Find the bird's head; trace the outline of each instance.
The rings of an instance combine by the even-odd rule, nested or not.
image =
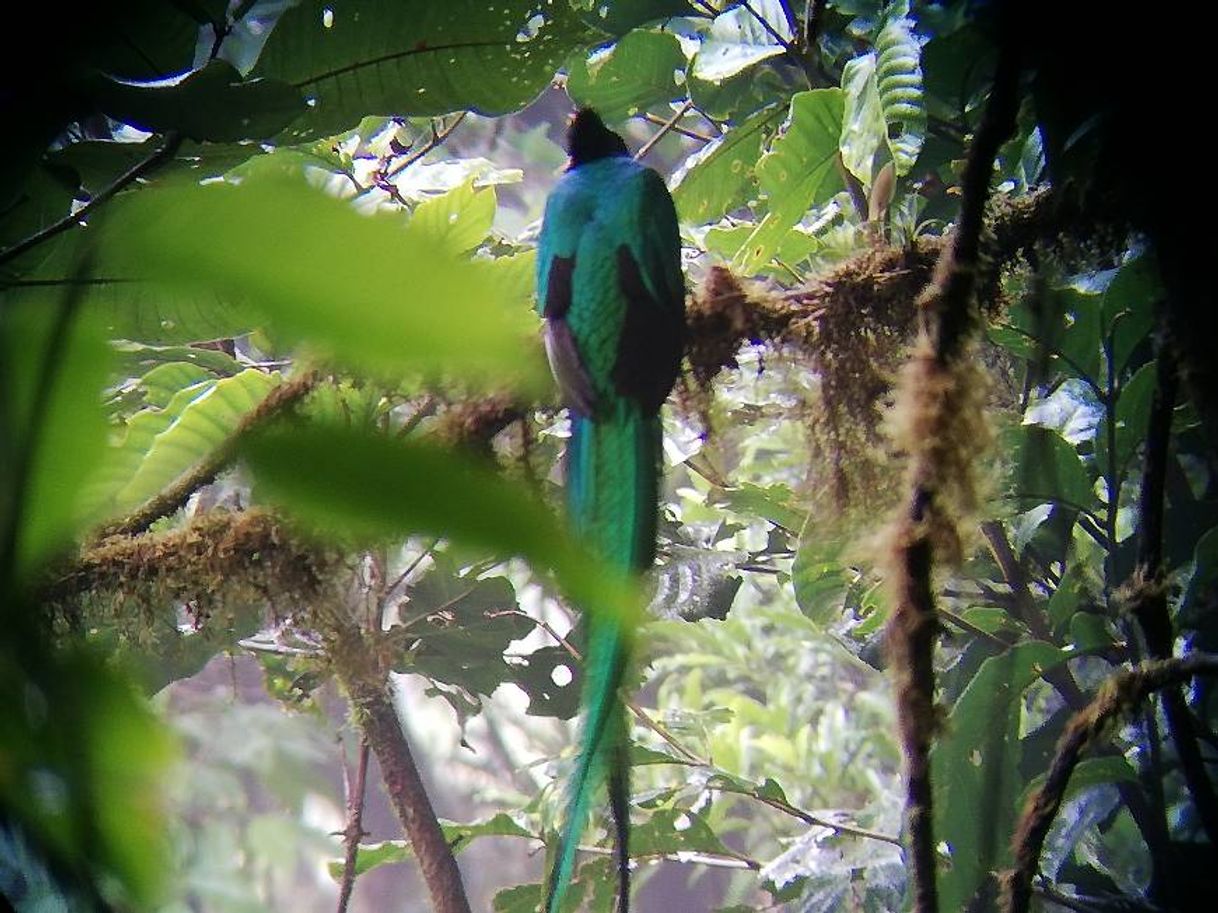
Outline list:
[[[626,144],[620,136],[607,128],[597,113],[592,108],[580,108],[570,120],[567,133],[567,149],[570,159],[568,168],[572,169],[595,160],[612,156],[624,156],[629,154]]]

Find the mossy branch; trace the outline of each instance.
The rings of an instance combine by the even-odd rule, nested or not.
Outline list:
[[[1195,653],[1186,657],[1147,661],[1132,669],[1121,671],[1106,681],[1090,704],[1071,718],[1058,742],[1056,752],[1042,786],[1030,796],[1015,833],[1013,844],[1014,868],[1002,875],[1003,909],[1007,913],[1026,913],[1029,907],[1032,881],[1036,871],[1044,841],[1064,798],[1070,777],[1081,757],[1118,719],[1136,709],[1153,691],[1176,687],[1197,675],[1218,676],[1218,655]]]
[[[934,703],[934,645],[939,626],[934,600],[932,574],[936,559],[952,562],[959,558],[958,517],[976,506],[971,464],[985,429],[976,367],[965,357],[975,324],[974,303],[980,269],[984,218],[995,157],[1002,142],[1013,132],[1018,105],[1019,49],[1011,34],[1003,45],[985,114],[969,153],[963,183],[962,207],[956,228],[943,247],[932,280],[918,300],[920,323],[919,341],[903,373],[897,403],[897,443],[908,455],[908,501],[891,527],[891,579],[896,602],[888,626],[888,645],[895,679],[898,722],[906,775],[906,818],[914,909],[919,913],[938,913],[930,751],[938,723]]]

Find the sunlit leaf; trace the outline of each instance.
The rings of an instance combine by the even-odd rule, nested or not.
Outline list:
[[[790,230],[813,206],[824,202],[842,186],[836,167],[838,152],[838,137],[841,131],[844,99],[839,89],[823,89],[799,93],[792,98],[789,118],[786,128],[756,165],[756,175],[761,188],[768,198],[769,210],[742,247],[737,258],[740,269],[748,275],[770,260],[781,246]]]
[[[150,285],[208,292],[262,317],[286,341],[306,344],[310,350],[374,372],[445,371],[494,379],[497,384],[540,382],[545,372],[538,352],[535,322],[527,299],[466,257],[461,249],[468,239],[450,235],[451,224],[438,225],[431,219],[405,224],[398,214],[359,215],[348,205],[295,182],[271,181],[166,190],[138,195],[107,225],[106,250],[115,267],[148,281]]]
[[[222,447],[236,431],[240,423],[279,382],[279,375],[248,369],[233,377],[204,380],[178,390],[163,408],[145,409],[133,416],[118,447],[107,454],[90,489],[91,515],[111,515],[138,506],[158,493],[199,462]]]
[[[753,179],[753,171],[760,156],[764,134],[781,119],[784,109],[775,105],[758,112],[687,159],[673,178],[673,195],[681,221],[698,224],[715,221],[743,202]]]
[[[716,16],[693,61],[692,73],[700,79],[708,81],[719,81],[734,75],[766,59],[785,53],[785,44],[793,39],[782,4],[777,0],[755,0],[746,6],[735,6]],[[775,35],[768,30],[762,20],[774,29]]]

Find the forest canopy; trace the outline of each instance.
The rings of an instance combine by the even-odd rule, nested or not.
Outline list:
[[[1107,3],[784,0],[138,0],[61,11],[34,67],[7,48],[0,81],[0,614],[0,893],[15,910],[387,909],[532,913],[542,904],[573,760],[588,618],[613,618],[635,630],[640,654],[629,674],[631,856],[636,910],[1201,910],[1217,846],[1218,418],[1214,281],[1218,233],[1199,219],[1185,127],[1203,118],[1189,89],[1210,84],[1201,53],[1173,53],[1168,87],[1149,100],[1134,89],[1130,47],[1178,48],[1180,23],[1143,9],[1138,22],[1113,20]],[[665,409],[657,566],[636,586],[572,540],[562,514],[562,457],[571,427],[545,365],[534,282],[541,208],[566,166],[565,123],[576,108],[591,106],[670,187],[680,224],[688,326],[680,377]],[[609,814],[595,809],[565,909],[617,910]],[[13,46],[47,33],[46,11],[21,8],[4,25]]]

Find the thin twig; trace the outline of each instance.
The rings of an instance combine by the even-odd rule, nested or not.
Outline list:
[[[674,129],[675,125],[692,107],[692,100],[687,100],[661,127],[638,151],[633,158],[637,161],[643,159],[651,150],[669,131]]]
[[[352,783],[347,764],[343,764],[344,783],[346,795],[347,817],[343,837],[345,849],[343,874],[340,883],[337,913],[346,913],[356,876],[356,866],[360,842],[365,834],[362,827],[362,818],[365,802],[367,773],[370,751],[367,739],[361,739],[355,778]]]
[[[130,184],[160,167],[174,156],[181,145],[182,137],[176,132],[168,132],[160,148],[116,179],[113,183],[96,194],[78,210],[37,232],[28,238],[0,252],[0,265],[8,262],[65,231],[79,225],[96,209]]]
[[[712,142],[715,138],[676,124],[672,124],[669,128],[672,132],[706,143]],[[641,116],[646,121],[654,125],[668,125],[670,121],[663,118],[650,112],[644,112]]]
[[[418,861],[435,913],[470,913],[470,907],[452,849],[444,835],[417,767],[403,727],[397,715],[386,674],[380,667],[373,648],[342,606],[331,606],[324,620],[328,651],[337,674],[353,706],[358,723],[381,768],[387,794]]]

